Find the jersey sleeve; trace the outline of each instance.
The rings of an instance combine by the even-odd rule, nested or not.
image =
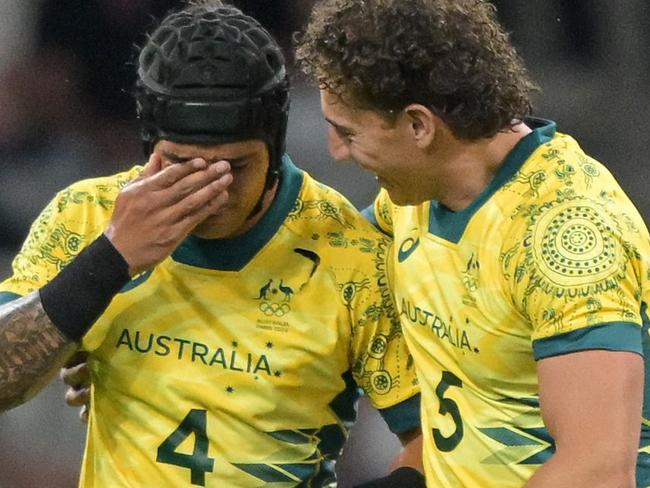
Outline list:
[[[419,390],[412,359],[407,348],[391,293],[388,287],[385,272],[385,262],[390,243],[387,239],[379,238],[372,252],[374,273],[371,278],[356,288],[350,309],[353,315],[352,344],[351,343],[353,374],[356,382],[368,397],[373,406],[380,410],[390,429],[397,434],[420,426],[419,405]]]
[[[11,276],[0,284],[0,303],[7,302],[38,290],[51,280],[89,244],[99,236],[105,229],[112,213],[115,199],[120,190],[139,173],[141,168],[137,166],[128,171],[109,177],[85,180],[76,183],[58,193],[33,223],[29,233],[21,249],[13,261]],[[98,343],[107,328],[93,327],[82,341],[82,346],[87,349],[87,341],[91,338],[95,338],[93,344]]]
[[[606,203],[582,197],[561,198],[533,208],[525,225],[524,240],[512,244],[502,255],[504,270],[511,283],[515,304],[532,326],[531,338],[536,359],[585,350],[598,349],[642,353],[641,318],[642,300],[642,280],[647,279],[647,267],[642,260],[648,255],[648,234],[643,222],[629,215],[635,211],[625,213]],[[522,235],[519,231],[510,235]]]
[[[64,191],[58,194],[45,208],[33,223],[20,251],[14,259],[12,265],[12,275],[0,285],[0,292],[4,297],[17,296],[24,296],[42,287],[58,274],[62,268],[74,258],[84,245],[85,236],[73,228],[66,220],[67,206],[65,197],[68,192]]]

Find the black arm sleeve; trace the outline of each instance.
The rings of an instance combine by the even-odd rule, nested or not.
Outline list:
[[[104,311],[121,288],[129,282],[128,264],[103,233],[97,239],[84,249],[53,279],[39,290],[42,305],[52,323],[70,340],[79,341],[90,327]]]

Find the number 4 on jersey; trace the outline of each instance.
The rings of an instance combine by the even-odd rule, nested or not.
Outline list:
[[[168,464],[190,469],[192,485],[205,486],[205,473],[214,471],[214,459],[208,457],[207,418],[207,414],[205,410],[192,409],[183,420],[175,431],[158,447],[156,462]],[[194,432],[195,440],[193,454],[187,454],[175,452],[179,445]]]

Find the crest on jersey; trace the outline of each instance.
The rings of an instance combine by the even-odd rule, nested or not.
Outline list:
[[[291,308],[290,303],[295,292],[292,287],[285,283],[283,279],[270,278],[260,287],[258,296],[256,298],[259,302],[258,309],[268,317],[281,317],[290,312]]]
[[[473,253],[472,253],[462,274],[462,281],[465,288],[465,293],[462,298],[463,303],[468,306],[476,307],[476,300],[474,295],[477,291],[479,287],[479,277],[480,265],[477,256]]]

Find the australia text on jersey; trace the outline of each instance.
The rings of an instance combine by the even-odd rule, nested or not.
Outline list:
[[[152,354],[163,357],[170,356],[182,361],[200,362],[207,366],[220,366],[224,369],[257,375],[263,373],[272,376],[272,369],[268,357],[264,354],[257,355],[253,353],[239,353],[235,348],[229,349],[221,347],[211,347],[203,343],[181,338],[164,335],[143,334],[139,331],[134,331],[124,328],[121,333],[115,348],[126,348],[133,352],[141,354]]]
[[[434,313],[416,305],[407,299],[402,298],[399,312],[401,317],[405,317],[410,324],[429,327],[435,332],[440,339],[445,340],[454,347],[476,353],[480,352],[478,348],[473,346],[468,332],[466,329],[450,323],[445,322],[442,318]]]

